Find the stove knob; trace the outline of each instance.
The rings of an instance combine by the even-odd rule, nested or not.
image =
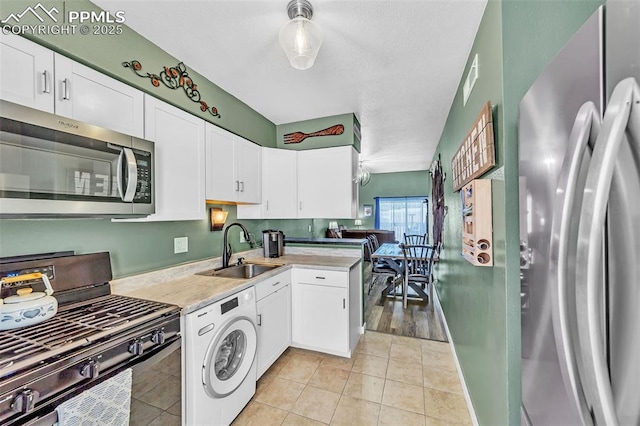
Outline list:
[[[129,345],[128,351],[132,354],[136,356],[138,356],[142,355],[144,351],[143,344],[143,342],[139,339],[135,339],[137,340],[132,341]]]
[[[12,410],[23,413],[27,413],[32,412],[35,406],[35,403],[39,396],[39,393],[30,389],[25,389],[17,395],[14,399],[11,405]]]
[[[163,330],[157,330],[153,332],[152,337],[153,344],[160,345],[165,343],[165,334]]]
[[[87,378],[94,379],[98,377],[100,372],[100,365],[98,361],[93,360],[89,360],[87,363],[82,366],[80,372],[81,376]]]

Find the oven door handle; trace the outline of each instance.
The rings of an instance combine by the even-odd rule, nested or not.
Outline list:
[[[133,201],[137,185],[137,165],[135,155],[132,149],[126,147],[122,149],[118,158],[117,171],[117,176],[118,192],[121,199],[125,202],[131,202]]]

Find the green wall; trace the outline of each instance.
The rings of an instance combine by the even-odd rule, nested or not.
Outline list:
[[[527,1],[514,0],[492,1],[488,4],[465,69],[464,78],[475,53],[479,53],[479,78],[466,106],[462,106],[461,81],[436,152],[442,154],[443,170],[451,177],[451,158],[485,102],[489,99],[494,106],[494,127],[497,166],[481,178],[492,178],[493,212],[494,268],[473,267],[459,255],[461,248],[461,218],[459,193],[453,193],[450,178],[445,183],[445,202],[449,209],[445,222],[445,240],[444,261],[438,265],[438,291],[479,423],[483,425],[520,424],[520,308],[518,202],[518,141],[517,136],[518,104],[536,77],[570,37],[602,2],[590,0]]]
[[[445,202],[450,207],[445,223],[443,262],[438,267],[438,290],[479,422],[484,425],[519,424],[520,386],[520,326],[517,200],[517,107],[520,99],[545,65],[601,2],[592,0],[559,0],[553,1],[489,0],[470,57],[479,52],[479,79],[466,106],[462,107],[461,86],[457,92],[438,146],[448,179],[445,183]],[[147,223],[114,223],[103,219],[81,220],[6,220],[0,220],[0,256],[69,249],[82,253],[107,250],[112,254],[115,276],[119,277],[219,255],[222,248],[222,232],[210,232],[206,221]],[[128,29],[118,41],[100,36],[44,36],[35,40],[49,47],[265,146],[276,147],[276,127],[246,105],[190,70],[193,79],[198,83],[205,101],[219,108],[222,120],[210,119],[180,92],[161,87],[157,89],[122,66],[120,62],[136,59],[142,63],[145,71],[154,72],[179,61]],[[494,105],[494,125],[497,147],[497,166],[485,176],[493,179],[494,268],[474,267],[461,258],[461,228],[459,194],[451,191],[451,158],[486,100]],[[373,196],[398,195],[431,195],[427,171],[373,175],[370,183],[361,188],[360,204],[374,204]],[[329,220],[243,220],[259,242],[262,229],[277,228],[292,236],[323,236]],[[1,0],[0,16],[22,11],[28,2]],[[189,236],[189,253],[173,255],[173,237]],[[238,228],[229,231],[234,251],[248,249],[248,244],[239,244]],[[88,9],[96,7],[85,0],[64,2],[67,8]],[[223,206],[229,213],[227,224],[236,220],[235,206]],[[364,220],[363,227],[373,227],[373,219]],[[47,5],[63,2],[42,2]]]
[[[71,249],[79,253],[111,251],[114,275],[120,277],[220,255],[222,250],[222,232],[209,232],[207,220],[179,222],[141,223],[114,223],[105,219],[9,220],[4,218],[0,223],[0,256],[6,256]],[[160,73],[164,66],[175,66],[179,61],[125,26],[122,35],[104,36],[88,34],[28,36],[34,41],[172,104],[264,146],[275,147],[275,125],[251,108],[203,77],[193,70],[188,69],[189,74],[198,87],[204,101],[218,108],[221,115],[219,119],[201,111],[198,104],[188,99],[182,90],[172,90],[162,85],[154,87],[147,78],[138,77],[128,68],[121,66],[124,61],[138,60],[142,63],[144,72]],[[101,10],[87,0],[42,1],[47,8],[54,6],[61,10]],[[0,15],[3,19],[11,13],[21,13],[32,2],[3,0],[0,4]],[[173,237],[189,237],[189,252],[173,255]],[[239,244],[239,228],[230,230],[230,239],[235,251],[249,249],[249,244]],[[257,239],[261,238],[262,223],[258,221],[246,224]],[[233,206],[222,206],[229,211],[228,224],[235,220],[237,209]],[[34,19],[26,17],[20,22],[35,24]],[[207,209],[203,200],[203,217]]]
[[[114,223],[107,219],[64,219],[30,220],[4,219],[0,221],[0,257],[49,251],[74,250],[78,253],[109,251],[112,258],[114,277],[120,277],[163,268],[169,266],[221,255],[223,232],[210,232],[207,220],[193,221],[142,223]],[[425,195],[428,173],[424,172],[413,172],[374,174],[368,184],[360,189],[360,213],[364,204],[374,204],[373,196],[414,195]],[[256,242],[261,243],[263,229],[280,229],[289,237],[324,237],[329,219],[271,219],[267,220],[240,220],[246,225]],[[235,252],[249,249],[249,244],[239,243],[240,228],[232,228],[229,232],[229,239]],[[188,237],[189,252],[180,254],[173,254],[173,237]],[[236,206],[222,205],[223,210],[230,212],[226,224],[236,222]],[[354,229],[353,220],[338,219],[338,223]],[[363,228],[373,227],[373,218],[363,221]],[[203,204],[203,216],[208,207]]]
[[[200,110],[200,104],[190,100],[180,88],[173,90],[161,84],[157,88],[152,85],[150,79],[137,76],[130,68],[123,67],[121,63],[136,60],[142,64],[142,73],[160,74],[165,66],[170,67],[176,66],[181,60],[170,55],[123,24],[123,33],[119,35],[95,35],[91,33],[83,36],[77,28],[74,35],[33,35],[27,32],[24,36],[53,50],[137,88],[254,142],[264,146],[275,147],[275,125],[253,109],[202,76],[185,64],[188,72],[201,94],[201,99],[211,106],[215,106],[222,117],[218,118]],[[88,0],[72,0],[70,1],[40,1],[48,8],[55,6],[60,11],[102,11]],[[37,3],[21,0],[1,0],[0,5],[0,15],[2,20],[11,13],[20,13],[29,5],[33,6]],[[33,15],[27,14],[19,24],[36,24],[40,23]]]
[[[362,220],[362,229],[374,228],[374,217],[362,218],[363,204],[375,205],[374,196],[418,196],[427,195],[428,182],[429,176],[427,171],[413,171],[393,173],[372,174],[370,182],[366,185],[360,187],[359,206],[359,216]],[[324,238],[328,224],[332,220],[336,220],[338,224],[343,225],[350,229],[355,229],[354,219],[295,219],[279,220],[271,219],[269,220],[243,220],[243,223],[249,223],[252,227],[260,230],[265,229],[281,229],[288,236],[318,238]],[[256,235],[261,239],[261,232]],[[311,225],[311,231],[308,230]]]
[[[354,127],[357,127],[357,132],[359,135],[359,123],[354,114],[350,113],[296,122],[276,125],[276,133],[277,147],[292,150],[302,150],[332,147],[349,145],[353,145],[358,152],[360,152],[360,139],[355,136]],[[344,126],[343,134],[312,137],[304,139],[302,142],[284,144],[284,135],[297,132],[300,132],[308,134],[326,129],[339,124]]]
[[[162,268],[168,266],[220,255],[222,251],[222,232],[210,232],[207,220],[197,221],[140,223],[113,223],[107,219],[70,219],[24,220],[2,219],[0,223],[0,257],[32,253],[66,250],[74,250],[78,253],[88,253],[108,250],[111,254],[114,276],[119,277]],[[173,254],[173,237],[188,237],[188,253]],[[239,227],[228,232],[235,251],[249,248],[248,244],[239,244]],[[226,223],[234,222],[236,208],[222,207],[230,212]],[[203,202],[203,215],[205,207]]]
[[[426,196],[430,197],[431,193],[430,188],[430,177],[427,170],[422,171],[400,172],[394,173],[372,174],[370,182],[366,185],[360,187],[359,201],[360,205],[359,214],[363,222],[362,229],[374,228],[374,216],[367,218],[362,217],[363,205],[374,205],[373,214],[375,215],[375,197],[414,196]],[[353,227],[353,221],[350,220],[349,227]]]
[[[510,423],[508,414],[510,401],[519,398],[519,389],[511,389],[507,364],[507,325],[505,319],[507,304],[505,290],[506,263],[505,218],[505,200],[504,181],[496,179],[493,183],[493,267],[474,267],[461,256],[462,213],[459,193],[452,190],[451,159],[465,137],[484,104],[489,100],[494,108],[494,128],[496,148],[496,170],[504,165],[504,139],[501,127],[503,112],[502,71],[502,3],[489,0],[463,75],[468,72],[473,56],[477,53],[479,57],[479,78],[467,103],[463,107],[461,82],[454,99],[436,153],[441,155],[442,166],[447,178],[444,183],[445,193],[445,203],[448,207],[448,213],[444,221],[444,236],[443,261],[439,262],[437,273],[437,286],[440,299],[475,410],[480,424],[501,425]]]

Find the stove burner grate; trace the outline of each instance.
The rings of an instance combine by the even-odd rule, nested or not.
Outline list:
[[[44,322],[23,328],[0,331],[0,378],[14,373],[51,357],[56,356],[96,341],[119,333],[155,318],[177,310],[175,306],[117,295],[105,296],[61,307],[54,317]]]

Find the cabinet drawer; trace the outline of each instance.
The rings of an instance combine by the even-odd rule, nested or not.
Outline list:
[[[255,284],[256,298],[258,301],[269,295],[275,291],[285,286],[290,283],[290,271],[287,271],[266,279]]]
[[[336,287],[348,287],[348,273],[346,272],[329,270],[315,269],[296,269],[294,271],[294,282],[299,283],[311,284]]]

